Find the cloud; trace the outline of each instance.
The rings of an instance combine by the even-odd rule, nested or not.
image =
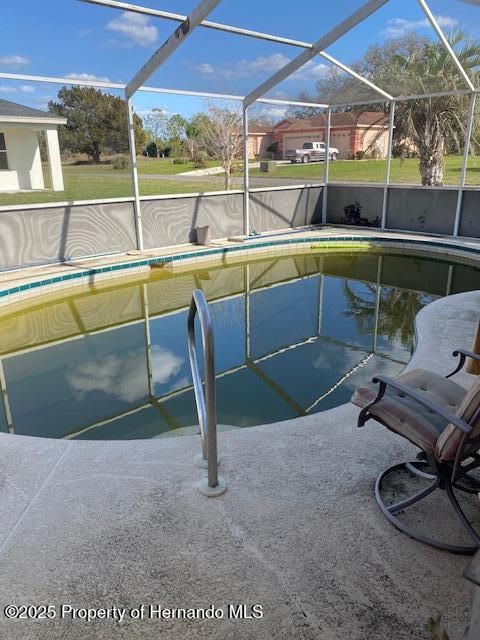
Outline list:
[[[149,24],[149,18],[146,16],[129,12],[123,12],[119,17],[109,22],[106,26],[106,30],[114,31],[122,34],[135,43],[144,46],[149,46],[155,44],[157,37],[157,28]]]
[[[279,70],[289,63],[291,59],[281,53],[277,53],[269,56],[262,56],[258,57],[253,60],[243,60],[236,62],[232,69],[217,68],[208,63],[202,63],[196,67],[197,71],[204,76],[224,79],[254,77],[271,75]],[[286,80],[315,80],[325,75],[328,70],[327,65],[320,63],[316,63],[311,60]]]
[[[19,55],[7,55],[0,58],[0,64],[12,67],[17,67],[24,66],[30,64],[30,60],[29,59]]]
[[[215,70],[213,66],[207,63],[203,63],[198,66],[197,69],[202,75],[213,75]]]
[[[112,355],[100,358],[96,358],[74,367],[67,373],[66,379],[71,388],[75,391],[79,401],[83,400],[88,393],[98,391],[116,397],[120,400],[130,403],[145,397],[148,393],[147,375],[145,350],[141,348],[128,351],[123,357]],[[157,345],[151,347],[151,358],[154,384],[166,384],[179,373],[185,360],[164,348]],[[174,387],[180,388],[186,384],[183,376]]]
[[[35,89],[33,86],[29,85],[12,86],[8,85],[0,85],[0,93],[11,93],[9,94],[18,93],[34,93]]]
[[[288,63],[290,59],[282,54],[273,54],[269,56],[260,56],[253,60],[240,60],[235,63],[231,69],[216,67],[208,63],[202,63],[196,67],[197,71],[204,76],[214,76],[221,79],[242,78],[257,76],[267,73],[269,74],[273,73]]]
[[[269,107],[265,112],[269,117],[274,118],[279,120],[284,118],[286,115],[287,110],[288,112],[288,106],[283,107],[277,106],[279,107]]]
[[[265,72],[274,73],[286,65],[291,60],[286,55],[278,53],[267,56],[261,56],[250,62],[242,62],[242,67],[244,64],[250,75],[258,75]]]
[[[383,35],[390,38],[403,36],[410,32],[425,29],[430,29],[431,26],[427,18],[420,20],[408,20],[401,18],[394,18],[386,21],[386,26],[383,32]],[[458,21],[454,17],[438,15],[435,17],[438,24],[442,29],[450,29],[454,28],[458,25]]]
[[[289,77],[288,79],[293,80],[317,80],[323,77],[327,74],[329,70],[328,66],[322,63],[316,63],[311,60],[301,68]]]
[[[85,73],[68,73],[65,77],[70,79],[81,80],[97,81],[106,82],[110,82],[109,78],[105,76],[97,76],[93,74]]]

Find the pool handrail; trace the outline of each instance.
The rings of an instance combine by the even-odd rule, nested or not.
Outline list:
[[[187,320],[188,342],[188,350],[202,444],[202,453],[197,459],[198,466],[207,467],[207,479],[202,481],[198,487],[200,492],[209,497],[214,497],[222,494],[226,488],[226,484],[218,475],[217,427],[216,410],[216,390],[213,328],[209,308],[204,294],[199,288],[193,292]],[[195,335],[195,318],[197,314],[199,319],[204,359],[205,384],[203,386],[198,365]]]

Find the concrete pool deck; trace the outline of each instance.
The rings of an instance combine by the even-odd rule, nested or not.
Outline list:
[[[391,464],[414,457],[416,449],[373,422],[361,430],[356,429],[357,408],[347,404],[326,412],[276,424],[219,433],[221,472],[229,485],[225,495],[211,500],[200,495],[195,486],[204,473],[192,465],[200,446],[198,436],[127,442],[64,441],[0,434],[1,519],[0,524],[0,610],[7,605],[55,605],[58,617],[62,603],[74,607],[138,607],[153,604],[178,608],[261,604],[265,615],[260,620],[133,620],[127,616],[121,623],[103,619],[88,623],[77,619],[9,620],[0,614],[0,636],[9,640],[143,639],[172,638],[256,639],[397,640],[423,638],[426,619],[441,612],[451,640],[459,638],[468,621],[472,590],[461,574],[469,560],[423,546],[395,530],[381,514],[373,498],[373,484],[380,471]],[[425,307],[417,318],[418,345],[409,367],[422,366],[445,374],[453,368],[452,349],[471,346],[480,313],[480,291],[443,298]],[[455,379],[466,387],[474,377],[462,373]]]

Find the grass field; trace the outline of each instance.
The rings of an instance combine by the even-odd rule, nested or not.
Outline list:
[[[0,205],[12,205],[122,197],[132,196],[132,187],[129,169],[116,170],[108,163],[98,165],[80,164],[64,164],[64,174],[65,190],[61,192],[43,191],[16,193],[0,193]],[[177,165],[170,159],[160,159],[138,158],[139,183],[141,195],[158,195],[199,192],[220,190],[224,188],[221,177],[206,177],[200,181],[189,180],[187,176],[181,180],[167,178],[182,172],[195,169],[192,163]],[[353,161],[340,160],[330,163],[330,180],[334,182],[374,182],[383,184],[386,165],[386,160],[375,160]],[[266,179],[275,178],[299,179],[307,181],[313,179],[323,179],[324,163],[295,164],[279,165],[275,173],[260,173],[259,169],[250,169],[250,176]],[[407,159],[403,161],[392,159],[391,168],[391,183],[420,184],[417,159]],[[459,185],[462,159],[456,155],[445,158],[445,185]],[[466,181],[467,185],[480,185],[480,159],[472,158],[469,162]],[[47,188],[49,182],[48,171],[45,171],[45,181]],[[166,176],[165,178],[153,178],[154,174]],[[212,160],[209,166],[216,166]],[[292,183],[287,179],[286,184]]]
[[[153,175],[152,174],[172,175],[195,170],[196,168],[192,162],[188,162],[181,164],[175,164],[171,158],[148,158],[141,156],[137,156],[137,169],[139,174]],[[108,162],[103,162],[99,165],[95,164],[86,164],[64,163],[64,171],[80,172],[85,173],[110,173],[113,175],[130,175],[130,171],[128,167],[125,169],[114,169],[112,163]],[[218,162],[212,160],[207,162],[208,167],[218,166]]]
[[[128,197],[132,196],[132,185],[130,177],[84,175],[80,176],[70,175],[67,172],[64,176],[65,190],[60,192],[46,191],[41,191],[17,193],[0,193],[0,205],[9,205],[88,200],[107,198]],[[139,180],[141,195],[154,195],[213,191],[224,188],[216,182],[209,181],[204,182],[196,182],[165,180]]]
[[[103,163],[99,165],[87,164],[64,164],[63,169],[65,190],[60,192],[47,191],[41,191],[17,193],[0,193],[0,205],[44,203],[107,198],[126,197],[132,196],[132,184],[129,168],[117,170],[109,163]],[[141,178],[142,174],[146,176],[157,174],[168,176],[195,169],[193,163],[175,164],[168,158],[148,158],[138,157],[137,161],[139,177],[139,184],[141,195],[155,195],[213,191],[223,188],[221,178],[213,178],[207,177],[201,182],[188,181],[188,177],[181,181],[159,179]],[[44,168],[45,184],[48,188],[50,180],[47,168]],[[214,166],[218,163],[211,161],[208,166]]]
[[[355,182],[378,182],[383,183],[386,169],[386,160],[364,160],[358,161],[340,160],[329,164],[330,181]],[[253,176],[270,175],[274,177],[317,179],[323,179],[324,163],[310,163],[312,164],[279,165],[275,173],[269,174],[261,174],[259,169],[251,169],[249,174]],[[391,176],[390,181],[394,183],[421,184],[418,168],[418,159],[410,158],[402,161],[398,159],[391,159]],[[445,160],[445,175],[444,184],[449,185],[458,185],[460,178],[462,158],[458,156],[447,156]],[[470,185],[480,185],[480,159],[470,158],[468,167],[466,183]]]

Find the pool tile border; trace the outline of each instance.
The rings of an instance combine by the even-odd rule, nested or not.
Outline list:
[[[101,279],[114,277],[120,275],[127,275],[133,271],[148,271],[152,265],[175,265],[181,263],[191,263],[212,257],[225,256],[230,254],[263,252],[296,245],[297,249],[303,249],[306,244],[311,248],[326,249],[344,249],[353,243],[359,249],[365,246],[365,248],[388,247],[399,249],[420,249],[439,254],[480,260],[480,246],[470,246],[450,241],[441,241],[428,238],[382,237],[375,235],[345,235],[287,238],[283,236],[270,236],[268,240],[261,241],[255,240],[235,245],[205,248],[184,253],[176,253],[139,259],[117,264],[86,268],[78,271],[33,280],[16,286],[0,289],[0,306],[26,299],[24,295],[34,293],[33,298],[37,293],[36,289],[43,289],[38,294],[44,294],[46,286],[52,292],[60,284],[76,284],[81,278],[81,284],[92,283]]]

